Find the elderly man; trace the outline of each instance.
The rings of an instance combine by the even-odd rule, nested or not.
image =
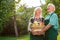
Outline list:
[[[57,33],[58,25],[58,17],[54,11],[55,11],[55,6],[51,3],[49,3],[47,7],[48,14],[45,19],[45,28],[41,31],[42,32],[40,33],[45,32],[45,40],[57,40],[57,36],[58,32]]]

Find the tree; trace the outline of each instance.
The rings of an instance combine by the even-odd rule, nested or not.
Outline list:
[[[15,7],[15,11],[14,20],[14,26],[16,37],[18,37],[18,32],[17,28],[16,17],[16,9]],[[18,1],[15,0],[15,6],[16,8],[16,4],[20,2],[22,0],[16,0]]]
[[[15,5],[15,1],[13,0],[0,0],[0,33],[2,29],[3,31],[3,26],[5,22],[7,22],[9,17],[14,15]]]

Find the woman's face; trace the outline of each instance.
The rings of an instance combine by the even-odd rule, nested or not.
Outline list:
[[[35,16],[40,16],[41,12],[41,9],[37,9],[35,12]]]

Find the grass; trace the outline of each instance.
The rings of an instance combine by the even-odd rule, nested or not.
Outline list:
[[[0,40],[29,40],[29,35],[23,35],[25,36],[21,36],[17,38],[15,37],[0,37]],[[60,33],[57,37],[57,40],[60,40]]]
[[[4,37],[6,36],[0,37],[0,40],[29,40],[29,35],[23,35],[25,36],[15,37],[6,37],[8,36]]]
[[[18,37],[17,40],[29,40],[29,35],[23,35],[25,36]]]
[[[9,37],[5,36],[7,37],[0,37],[0,40],[16,40],[18,38],[14,37]]]

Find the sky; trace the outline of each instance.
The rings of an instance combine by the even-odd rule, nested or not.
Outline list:
[[[34,7],[41,6],[41,3],[44,4],[45,4],[45,0],[41,0],[41,2],[40,4],[40,0],[22,0],[18,3],[20,4],[17,4],[16,8],[17,8],[21,7],[19,6],[25,4],[26,7],[29,8]],[[16,0],[16,1],[17,1],[18,0]]]

